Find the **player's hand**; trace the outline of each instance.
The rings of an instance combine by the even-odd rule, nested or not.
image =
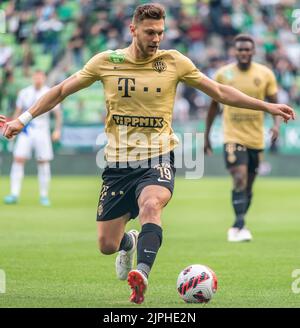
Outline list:
[[[210,141],[209,139],[205,139],[204,146],[204,153],[209,156],[210,156],[214,153],[213,152]]]
[[[283,118],[285,123],[287,123],[290,119],[294,120],[296,117],[296,115],[293,109],[290,107],[284,104],[278,104],[270,103],[267,110],[269,113],[275,116],[279,116]]]
[[[271,141],[272,145],[278,138],[279,134],[279,127],[275,126],[274,126],[270,129],[271,137]]]
[[[17,134],[21,132],[24,127],[24,125],[17,119],[14,120],[9,122],[8,122],[4,125],[3,132],[3,136],[7,138],[8,139],[10,139],[17,135]]]
[[[52,141],[54,142],[58,142],[61,138],[61,131],[56,129],[56,131],[55,129],[52,133]]]

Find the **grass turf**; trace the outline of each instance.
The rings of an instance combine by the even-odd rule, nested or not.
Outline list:
[[[226,242],[226,232],[232,221],[232,210],[230,204],[231,182],[229,178],[207,178],[193,181],[177,178],[173,199],[163,212],[164,241],[150,276],[149,287],[143,307],[300,307],[300,294],[293,294],[291,287],[293,282],[292,271],[299,268],[300,226],[299,179],[273,179],[259,178],[255,186],[254,199],[247,219],[248,225],[255,237],[252,243],[232,244]],[[39,206],[37,181],[35,177],[26,177],[20,203],[14,206],[0,205],[0,269],[5,270],[7,283],[5,294],[0,294],[0,307],[137,307],[128,301],[129,289],[126,282],[119,281],[115,278],[114,267],[115,256],[100,255],[97,249],[95,213],[100,184],[100,180],[90,177],[55,177],[52,182],[51,200],[53,205],[49,209]],[[184,267],[195,263],[206,264],[214,270],[218,276],[219,289],[212,301],[206,305],[187,305],[180,299],[176,289],[177,276]],[[0,195],[1,199],[9,188],[8,178],[1,177],[0,182],[1,186]],[[128,228],[138,228],[138,220],[129,222]]]

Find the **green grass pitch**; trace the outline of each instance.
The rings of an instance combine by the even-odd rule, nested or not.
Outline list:
[[[226,242],[226,232],[232,221],[232,212],[230,204],[231,182],[229,178],[206,178],[199,180],[188,180],[178,177],[175,184],[175,193],[170,203],[165,209],[163,215],[164,241],[150,276],[149,286],[143,307],[300,307],[300,294],[292,293],[292,271],[300,268],[299,254],[300,244],[300,203],[299,196],[300,186],[299,179],[273,179],[259,178],[256,183],[253,203],[248,216],[247,223],[254,236],[254,241],[250,243],[232,244]],[[25,177],[21,202],[15,206],[6,206],[0,203],[0,269],[5,270],[7,283],[5,294],[0,294],[0,307],[138,307],[128,302],[129,288],[126,282],[118,281],[115,277],[114,267],[115,255],[111,256],[100,255],[97,249],[95,213],[101,180],[93,177],[55,177],[52,182],[51,199],[53,204],[51,208],[42,208],[38,203],[38,189],[36,177]],[[189,264],[207,264],[217,273],[219,289],[212,301],[206,305],[187,305],[180,299],[176,289],[176,282],[179,272]],[[8,178],[0,177],[0,200],[10,188]],[[128,228],[138,228],[138,220],[130,221]]]

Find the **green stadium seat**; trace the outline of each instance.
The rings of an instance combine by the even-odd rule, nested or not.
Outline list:
[[[5,44],[6,45],[14,46],[16,41],[14,35],[10,33],[1,33],[0,36],[0,42]]]
[[[46,72],[48,72],[51,67],[52,63],[52,55],[50,54],[40,54],[40,55],[35,57],[35,61],[34,68],[37,69],[41,69]]]

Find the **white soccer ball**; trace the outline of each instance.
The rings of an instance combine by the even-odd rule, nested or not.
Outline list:
[[[207,266],[198,264],[194,264],[187,267],[183,270],[180,273],[177,280],[177,289],[181,298],[188,303],[206,303],[210,301],[217,290],[217,278],[214,272]]]

